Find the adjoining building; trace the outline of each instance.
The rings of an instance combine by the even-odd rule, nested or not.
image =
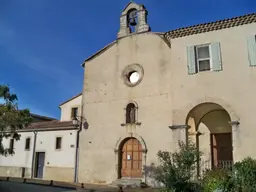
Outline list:
[[[11,156],[0,156],[0,176],[20,177],[29,178],[35,178],[49,180],[66,181],[71,182],[76,179],[76,168],[77,160],[76,156],[77,152],[77,136],[79,129],[72,121],[75,117],[79,117],[81,109],[81,101],[82,95],[80,94],[63,103],[59,106],[61,110],[61,120],[59,120],[35,114],[31,114],[33,121],[28,127],[18,131],[20,135],[20,141],[15,141],[11,138],[2,140],[5,147],[14,148],[15,154]]]
[[[190,137],[204,153],[203,159],[213,166],[219,166],[225,163],[232,163],[248,156],[256,158],[256,154],[252,147],[254,143],[256,131],[254,117],[256,110],[254,103],[256,95],[256,43],[255,39],[256,31],[256,14],[254,13],[238,17],[177,29],[162,33],[151,32],[147,19],[147,11],[144,6],[131,2],[123,10],[120,19],[120,27],[116,40],[112,42],[83,62],[84,69],[83,114],[89,126],[81,131],[78,182],[103,183],[121,182],[127,180],[134,182],[138,180],[149,182],[149,177],[144,168],[158,162],[156,153],[160,150],[172,151],[176,149],[180,140],[186,142]]]

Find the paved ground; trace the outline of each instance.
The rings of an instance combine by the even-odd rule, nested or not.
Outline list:
[[[65,188],[55,187],[45,186],[33,184],[25,184],[21,183],[13,182],[0,181],[0,192],[36,192],[73,192],[77,191],[69,188]]]

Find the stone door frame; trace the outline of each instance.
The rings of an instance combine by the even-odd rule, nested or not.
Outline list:
[[[121,162],[120,161],[120,147],[122,147],[122,145],[123,141],[129,138],[133,138],[137,139],[140,143],[142,147],[142,159],[143,157],[142,164],[142,178],[141,178],[143,182],[146,182],[146,178],[145,171],[143,170],[146,165],[147,153],[148,150],[145,142],[143,138],[140,136],[139,135],[130,133],[120,137],[116,143],[114,150],[115,154],[115,159],[116,177],[118,179],[120,179],[119,171],[120,167],[120,163],[123,163]]]

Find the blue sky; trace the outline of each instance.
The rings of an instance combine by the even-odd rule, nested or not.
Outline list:
[[[58,107],[60,103],[81,92],[83,83],[83,68],[80,66],[83,60],[97,51],[107,44],[116,39],[117,32],[119,27],[119,18],[121,11],[129,1],[127,0],[96,0],[92,1],[86,0],[0,0],[0,84],[9,84],[12,90],[18,95],[20,108],[29,108],[31,112],[54,117],[59,118],[60,114]],[[170,0],[138,0],[134,2],[140,3],[145,5],[149,12],[148,21],[153,31],[158,32],[164,32],[177,28],[241,15],[249,13],[256,12],[256,0],[250,0],[178,0],[174,1]]]

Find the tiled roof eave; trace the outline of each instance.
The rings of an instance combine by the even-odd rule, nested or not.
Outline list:
[[[45,127],[35,128],[37,127],[33,128],[25,128],[17,130],[15,130],[19,133],[26,132],[32,132],[37,131],[35,132],[46,131],[53,131],[68,130],[78,130],[78,128],[74,126],[62,126],[60,127]],[[8,131],[3,131],[6,133],[10,133],[10,131],[6,130]]]
[[[27,128],[16,131],[21,133],[24,132],[36,132],[51,131],[56,131],[71,130],[78,130],[78,128],[74,126],[64,126],[66,127],[62,126],[64,127],[52,127],[54,128],[49,127],[33,128]]]
[[[256,13],[251,13],[253,14],[250,14],[238,17],[231,18],[203,24],[196,25],[188,27],[181,28],[169,31],[170,32],[167,32],[165,36],[169,39],[173,39],[182,37],[187,36],[203,33],[220,30],[234,27],[248,24],[255,23],[256,21]]]

